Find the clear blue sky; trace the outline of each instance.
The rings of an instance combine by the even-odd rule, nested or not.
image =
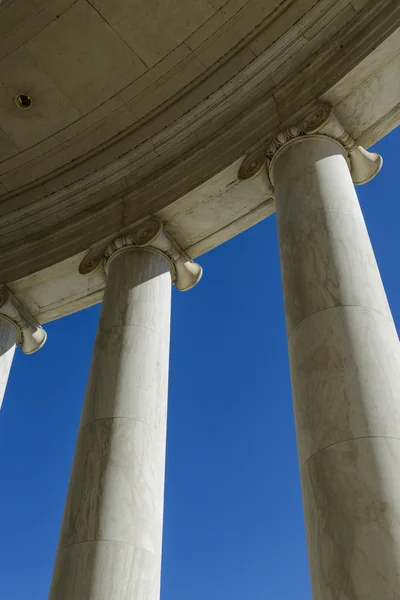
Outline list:
[[[199,259],[205,270],[201,283],[188,294],[173,293],[165,513],[162,600],[311,600],[290,386],[275,217],[274,216]],[[43,600],[47,598],[79,420],[99,312],[98,306],[47,325],[48,341],[43,350],[29,357],[17,350],[6,396],[0,415],[0,596],[1,600]],[[395,319],[400,326],[399,238],[400,206],[398,188],[400,128],[375,147],[384,157],[384,169],[374,181],[357,189]]]

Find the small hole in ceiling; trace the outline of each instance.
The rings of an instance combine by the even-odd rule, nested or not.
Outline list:
[[[15,97],[15,102],[19,108],[21,108],[25,109],[30,108],[32,104],[32,100],[29,95],[23,93],[19,94]]]

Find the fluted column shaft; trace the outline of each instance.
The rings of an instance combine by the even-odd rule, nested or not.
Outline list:
[[[151,249],[127,247],[110,258],[106,287],[83,410],[50,594],[50,600],[159,600],[160,582],[166,431],[171,291],[170,264],[161,253]]]
[[[0,318],[0,409],[3,401],[12,364],[13,359],[18,336],[18,333],[16,328],[10,321]]]
[[[400,598],[400,351],[398,338],[347,163],[347,154],[340,144],[329,137],[312,135],[296,138],[281,148],[274,158],[271,170],[275,192],[290,363],[312,585],[314,600],[371,600]]]

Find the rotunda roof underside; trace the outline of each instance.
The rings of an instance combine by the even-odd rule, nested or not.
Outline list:
[[[118,234],[146,216],[161,211],[219,173],[264,141],[299,118],[309,107],[341,81],[397,31],[400,25],[400,3],[396,0],[4,0],[0,6],[0,280],[6,282],[37,272]],[[351,133],[368,144],[380,138],[370,123]],[[370,64],[366,75],[370,77],[374,67]],[[391,49],[386,62],[395,56]]]

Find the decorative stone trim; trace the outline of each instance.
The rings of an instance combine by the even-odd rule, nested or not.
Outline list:
[[[358,145],[335,116],[332,103],[328,101],[322,101],[307,116],[301,125],[292,127],[280,133],[271,141],[262,154],[246,158],[239,169],[238,176],[239,180],[248,180],[258,176],[263,172],[267,177],[267,189],[268,197],[273,197],[274,193],[271,165],[274,158],[279,150],[288,143],[297,138],[308,135],[324,135],[330,137],[340,143],[347,153],[349,161],[349,166],[354,184],[367,183],[378,173],[382,166],[383,160],[381,156],[376,153],[369,152],[362,147]]]
[[[45,343],[47,336],[45,331],[30,314],[5,285],[0,285],[0,318],[8,321],[12,323],[18,332],[18,343],[25,354],[32,354],[41,348]]]
[[[202,270],[201,266],[193,262],[171,237],[164,231],[162,222],[156,218],[152,217],[134,229],[131,233],[113,240],[103,251],[89,252],[82,261],[78,271],[82,274],[88,274],[102,266],[106,274],[111,260],[120,252],[129,248],[149,248],[164,255],[170,265],[172,281],[180,291],[187,291],[196,285],[202,276]]]

